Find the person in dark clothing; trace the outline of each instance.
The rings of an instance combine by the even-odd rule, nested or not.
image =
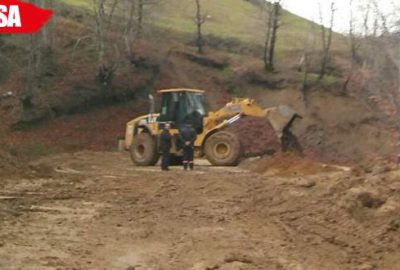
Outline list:
[[[168,171],[169,169],[170,155],[170,151],[172,144],[172,137],[170,131],[170,124],[166,123],[168,124],[165,124],[164,129],[161,134],[160,139],[160,149],[162,153],[162,157],[161,168],[164,171]]]
[[[198,134],[203,132],[203,115],[197,111],[193,111],[192,113],[188,115],[185,119],[185,123],[191,123],[193,128],[195,129]]]
[[[196,138],[197,140],[197,135],[196,131],[192,126],[191,124],[186,124],[180,131],[180,138],[183,143],[183,162],[184,170],[187,170],[189,167],[191,171],[192,170],[194,169],[194,145]]]

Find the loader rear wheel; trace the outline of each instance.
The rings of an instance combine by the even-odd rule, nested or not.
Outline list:
[[[242,149],[241,144],[237,136],[231,133],[223,131],[221,131],[212,135],[206,140],[204,149],[206,157],[212,165],[217,166],[234,166],[238,164],[240,159],[242,155]]]
[[[159,154],[158,154],[156,141],[152,137],[149,133],[142,133],[137,135],[134,139],[130,149],[131,158],[134,163],[139,166],[151,166],[156,164],[159,158]]]

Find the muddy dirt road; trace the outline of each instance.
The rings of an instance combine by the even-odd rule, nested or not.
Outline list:
[[[241,168],[215,168],[200,165],[195,172],[184,172],[178,167],[167,173],[161,173],[158,168],[134,168],[126,154],[112,153],[81,152],[74,154],[62,154],[43,159],[33,164],[39,174],[33,179],[2,179],[0,197],[0,269],[50,269],[195,270],[218,269],[226,270],[277,269],[299,270],[344,269],[370,270],[375,269],[399,269],[400,261],[400,180],[400,172],[375,171],[361,175],[339,170],[312,175],[285,177],[253,173]]]

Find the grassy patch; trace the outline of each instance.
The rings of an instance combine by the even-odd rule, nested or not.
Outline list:
[[[309,85],[318,86],[322,87],[326,89],[331,89],[340,86],[340,79],[337,77],[333,75],[325,75],[321,81],[319,78],[319,74],[315,73],[309,73],[307,77],[307,80]],[[299,81],[303,79],[303,74],[300,74],[299,72]]]
[[[262,46],[265,40],[267,11],[259,6],[243,0],[202,0],[202,12],[208,17],[207,21],[203,26],[204,35],[213,35],[222,38],[234,38],[246,43]],[[166,0],[161,3],[147,8],[146,23],[163,30],[194,35],[196,30],[195,19],[195,6],[194,1],[170,0]],[[281,17],[281,26],[278,33],[277,48],[277,53],[284,54],[281,52],[292,50],[303,50],[305,45],[305,40],[309,37],[311,32],[315,32],[315,46],[318,47],[320,42],[319,33],[319,28],[316,24],[284,10]],[[92,1],[88,0],[71,0],[73,1],[62,0],[63,3],[92,9]],[[335,33],[333,42],[335,47],[342,47],[343,44],[341,35]],[[118,9],[120,13],[124,12],[121,5]]]
[[[87,0],[62,0],[59,2],[73,6],[84,7],[84,8],[88,8],[92,9],[93,5],[93,1]]]

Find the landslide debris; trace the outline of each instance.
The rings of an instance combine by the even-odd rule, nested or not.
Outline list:
[[[272,156],[265,156],[254,159],[249,159],[243,162],[242,166],[255,172],[260,173],[267,175],[288,176],[309,175],[326,172],[330,172],[339,169],[332,166],[318,162],[306,156],[291,152],[283,153],[285,152],[279,152]]]
[[[248,157],[264,155],[265,154],[272,154],[280,150],[280,143],[274,130],[272,126],[266,118],[248,117],[244,117],[227,128],[227,130],[237,135],[241,143],[243,148],[244,156]]]

